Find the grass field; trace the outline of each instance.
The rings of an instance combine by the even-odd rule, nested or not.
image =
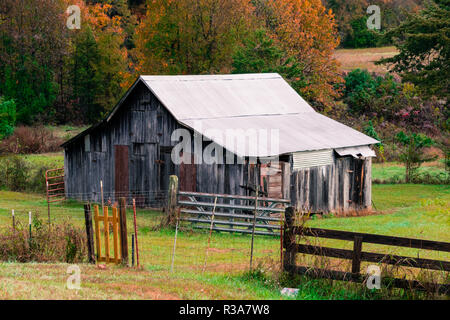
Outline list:
[[[372,167],[372,180],[376,182],[385,182],[390,180],[394,178],[398,181],[405,181],[405,168],[404,164],[396,162],[390,162],[388,163],[374,163]],[[430,163],[426,163],[418,169],[417,173],[420,177],[420,175],[429,174],[433,176],[440,176],[441,181],[449,180],[449,172],[445,170],[444,160],[441,160]]]
[[[221,299],[283,299],[279,292],[281,285],[269,278],[259,275],[245,275],[249,261],[250,236],[213,233],[205,271],[203,271],[208,233],[180,231],[177,243],[174,272],[170,273],[174,231],[169,229],[153,230],[162,215],[158,212],[138,209],[138,222],[142,270],[131,270],[109,265],[106,270],[81,263],[82,277],[82,289],[77,291],[65,289],[67,264],[36,264],[0,263],[0,298],[38,299],[42,298],[81,299]],[[449,186],[431,185],[373,185],[373,199],[378,213],[369,216],[340,218],[334,217],[310,220],[309,225],[316,227],[402,236],[450,242],[450,190]],[[300,299],[373,299],[383,297],[376,293],[364,291],[360,286],[335,282],[332,286],[328,281],[308,280],[300,284]],[[0,191],[0,226],[5,227],[11,224],[10,210],[14,208],[19,220],[26,224],[28,211],[38,212],[44,219],[47,213],[45,200],[42,196]],[[255,237],[255,265],[269,273],[279,267],[280,240],[266,237]],[[57,221],[69,219],[75,224],[83,226],[83,212],[81,203],[69,202],[64,205],[53,207],[52,215]],[[351,244],[340,241],[329,241],[323,244],[334,247],[351,248]],[[424,252],[420,256],[448,260],[450,256]],[[394,252],[414,257],[418,255],[418,251],[409,249]],[[364,250],[381,250],[383,246],[365,246]],[[128,212],[128,229],[132,233],[131,212]],[[397,294],[394,298],[405,298]]]
[[[351,71],[358,68],[361,69],[366,69],[370,72],[375,72],[381,74],[385,74],[388,70],[385,65],[375,65],[375,61],[385,58],[392,57],[398,53],[395,47],[381,47],[379,48],[353,49],[339,49],[334,53],[334,57],[340,62],[341,66],[341,70],[346,72]]]

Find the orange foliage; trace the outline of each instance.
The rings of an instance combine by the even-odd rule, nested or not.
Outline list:
[[[336,25],[332,11],[326,9],[322,4],[320,0],[268,0],[267,6],[269,10],[266,10],[266,20],[270,21],[274,21],[269,28],[273,36],[289,54],[295,56],[304,67],[304,71],[309,84],[307,87],[302,89],[302,95],[308,100],[317,102],[323,105],[328,105],[333,97],[339,96],[339,93],[333,88],[334,84],[342,82],[342,80],[338,73],[338,63],[333,57],[333,53],[339,42],[336,30]]]

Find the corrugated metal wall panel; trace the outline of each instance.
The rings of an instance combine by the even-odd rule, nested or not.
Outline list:
[[[301,152],[297,152],[293,153],[293,170],[299,170],[305,168],[329,165],[333,163],[333,149],[327,149],[325,150],[313,151]]]

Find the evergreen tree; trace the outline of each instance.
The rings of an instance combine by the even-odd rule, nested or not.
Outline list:
[[[393,64],[392,70],[402,75],[404,81],[411,82],[418,86],[421,91],[427,95],[434,95],[449,98],[450,72],[450,0],[436,0],[427,5],[425,9],[416,14],[412,14],[398,27],[388,32],[387,37],[394,39],[396,46],[400,52],[395,57],[380,60],[378,63]]]
[[[274,42],[274,40],[269,37],[264,29],[259,29],[244,41],[243,46],[239,46],[233,56],[233,60],[232,65],[233,69],[232,73],[266,73],[275,72],[281,75],[297,90],[306,86],[302,66],[298,63],[294,57],[288,55],[278,46]]]

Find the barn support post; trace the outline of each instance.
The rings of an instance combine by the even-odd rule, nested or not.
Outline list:
[[[178,177],[175,175],[171,175],[169,178],[168,198],[167,203],[167,212],[168,216],[167,218],[168,224],[172,224],[175,222],[177,201],[178,185]]]
[[[286,208],[285,213],[285,218],[283,230],[283,245],[285,252],[283,255],[283,271],[290,271],[295,264],[296,256],[296,242],[294,230],[294,215],[295,211],[293,206]]]
[[[286,199],[290,199],[290,194],[291,176],[292,172],[291,174],[290,164],[287,162],[280,162],[281,166],[282,174],[282,198]]]
[[[92,216],[91,209],[91,205],[89,204],[84,204],[85,222],[87,239],[88,259],[89,263],[94,264],[95,264],[94,240],[93,233]]]
[[[289,182],[289,186],[290,200],[291,200],[290,205],[292,207],[298,209],[298,208],[300,204],[298,200],[299,192],[300,192],[299,187],[299,183],[298,179],[299,171],[291,171],[290,174]]]
[[[121,252],[121,256],[122,264],[126,266],[128,266],[128,243],[127,234],[126,213],[126,199],[123,197],[121,197],[119,203],[120,208],[119,217],[120,228]]]

